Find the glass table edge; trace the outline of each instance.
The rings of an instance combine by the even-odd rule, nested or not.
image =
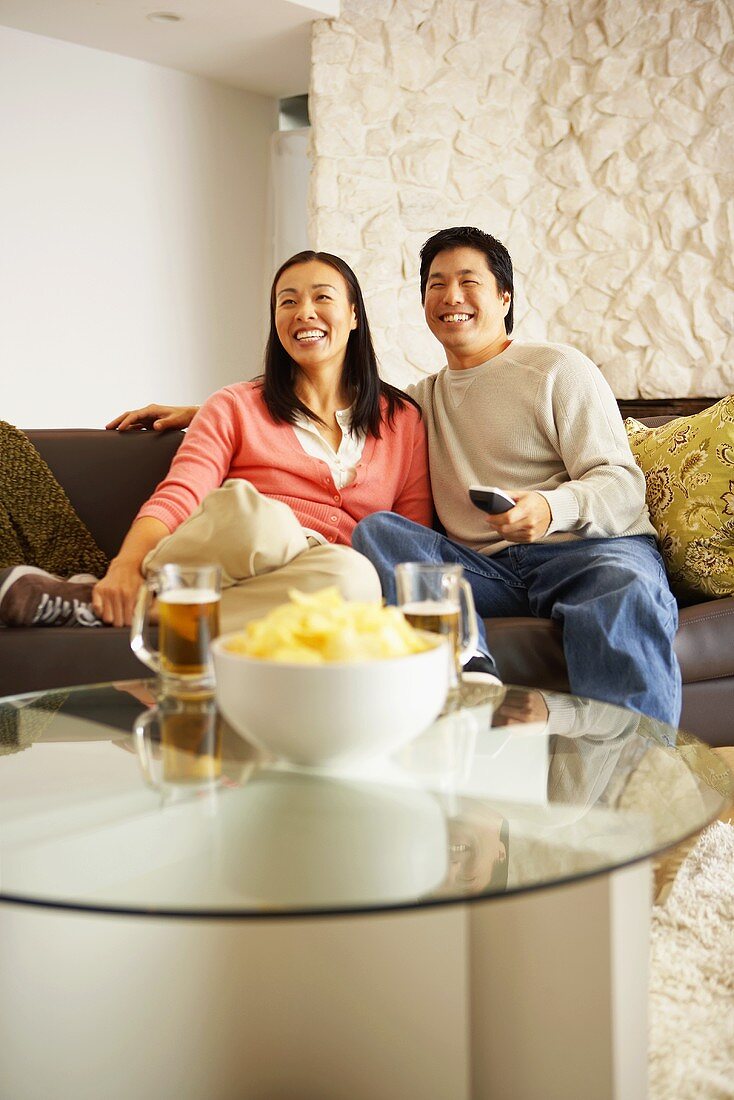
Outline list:
[[[636,865],[654,861],[659,856],[702,832],[718,819],[719,809],[703,824],[671,843],[644,854],[626,860],[611,867],[599,867],[576,874],[511,887],[504,890],[461,897],[420,898],[412,901],[355,906],[308,907],[284,909],[177,909],[132,907],[32,898],[0,892],[0,905],[10,905],[123,918],[145,917],[164,920],[257,921],[299,919],[347,918],[368,915],[414,912],[451,906],[472,905],[512,898],[541,891],[583,884],[594,878],[614,875]]]
[[[685,736],[685,744],[698,744],[713,754],[717,764],[729,780],[729,797],[722,795],[720,803],[704,821],[676,839],[650,851],[607,867],[596,868],[579,873],[464,897],[426,898],[375,905],[286,908],[280,909],[180,909],[129,907],[26,897],[0,892],[0,904],[122,918],[145,917],[164,920],[259,921],[269,920],[346,918],[359,916],[413,912],[459,905],[471,905],[584,883],[590,879],[615,874],[637,864],[651,861],[709,827],[734,800],[734,774],[725,761],[713,753],[713,747],[696,735],[662,722],[658,724]],[[155,678],[143,676],[139,678],[91,683],[19,693],[0,698],[0,705],[7,702],[65,692],[92,691],[107,688],[121,688],[129,684],[140,684],[154,691],[158,682]],[[525,685],[503,685],[532,691]],[[554,691],[554,695],[570,695],[574,693]]]

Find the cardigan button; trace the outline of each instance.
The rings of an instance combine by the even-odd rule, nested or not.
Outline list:
[[[336,503],[338,503],[340,502],[340,498],[338,494],[335,494],[333,498]]]
[[[330,518],[330,522],[335,523],[339,522],[338,521],[338,516],[333,514]]]

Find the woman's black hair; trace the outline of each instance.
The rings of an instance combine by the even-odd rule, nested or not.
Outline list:
[[[344,384],[352,407],[351,428],[379,438],[382,423],[381,396],[386,400],[386,421],[391,427],[397,410],[409,403],[420,408],[410,396],[380,379],[362,293],[356,275],[345,261],[331,253],[306,250],[296,254],[284,262],[274,276],[270,297],[270,330],[265,352],[263,387],[263,399],[274,421],[294,424],[299,413],[318,423],[324,422],[297,397],[295,388],[298,366],[285,350],[278,336],[275,323],[275,294],[277,284],[283,273],[291,267],[313,261],[321,262],[334,268],[344,279],[349,300],[355,311],[357,326],[350,333],[345,353]]]

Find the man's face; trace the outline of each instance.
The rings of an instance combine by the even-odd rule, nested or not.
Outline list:
[[[450,847],[449,873],[443,890],[469,893],[483,889],[491,882],[496,865],[505,865],[508,857],[506,844],[502,842],[501,835],[504,820],[502,816],[488,807],[478,803],[473,804],[467,799],[459,815],[448,820]]]
[[[431,265],[425,292],[424,310],[428,326],[447,351],[450,366],[465,367],[479,364],[498,351],[497,345],[507,340],[505,317],[509,309],[511,299],[508,292],[501,293],[483,253],[470,247],[462,247],[438,253]]]

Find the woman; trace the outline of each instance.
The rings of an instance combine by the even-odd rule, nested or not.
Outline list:
[[[393,510],[419,523],[430,524],[432,516],[425,433],[417,406],[410,398],[380,380],[360,287],[348,264],[334,255],[309,251],[292,256],[277,272],[271,288],[269,333],[263,378],[226,387],[213,395],[198,411],[165,479],[139,513],[104,578],[93,587],[90,604],[98,620],[118,626],[129,624],[144,572],[167,563],[216,562],[222,566],[223,588],[221,610],[223,630],[233,629],[286,599],[289,587],[313,590],[335,583],[349,599],[380,599],[380,584],[370,563],[348,547],[357,521],[375,510]]]

